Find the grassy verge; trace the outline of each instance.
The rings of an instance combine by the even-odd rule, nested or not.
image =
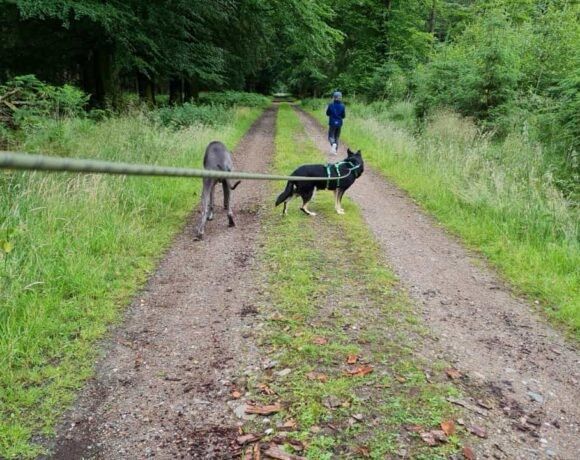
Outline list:
[[[0,458],[31,458],[39,453],[39,447],[30,441],[34,434],[51,434],[59,415],[73,399],[76,391],[90,375],[96,354],[95,342],[119,316],[131,296],[142,283],[193,207],[200,186],[198,180],[67,175],[0,172],[0,239],[9,240],[13,248],[0,262]],[[236,109],[232,122],[220,128],[194,127],[177,131],[153,125],[145,116],[120,117],[97,123],[79,119],[51,121],[29,133],[20,146],[22,150],[47,152],[60,155],[184,166],[199,166],[206,143],[218,137],[231,147],[235,145],[259,114],[260,109]]]
[[[311,207],[319,216],[310,218],[301,213],[296,202],[291,203],[288,216],[281,216],[279,207],[266,216],[263,264],[268,288],[262,312],[267,319],[262,339],[265,353],[276,362],[274,369],[259,375],[250,387],[275,392],[278,396],[250,392],[247,396],[265,404],[279,398],[286,408],[272,419],[277,427],[272,435],[283,442],[289,451],[306,446],[301,454],[316,460],[335,458],[381,458],[399,453],[407,458],[422,459],[444,458],[457,448],[459,440],[456,435],[436,447],[429,447],[420,439],[418,431],[429,431],[453,415],[445,397],[457,391],[440,378],[444,363],[429,364],[418,359],[411,350],[421,346],[422,329],[403,295],[397,291],[393,276],[377,256],[380,252],[356,207],[345,198],[346,215],[338,217],[334,212],[331,193],[320,192]],[[275,171],[286,174],[300,164],[323,159],[315,147],[306,137],[299,119],[290,108],[283,106],[279,112],[276,141]],[[372,367],[372,373],[359,376],[347,375],[367,367]],[[262,421],[246,427],[250,431],[263,429]],[[290,432],[282,431],[284,422],[290,423]],[[346,363],[350,354],[352,364]]]
[[[411,134],[408,121],[410,111],[401,104],[389,113],[372,113],[363,106],[356,106],[350,111],[344,130],[344,139],[362,152],[369,164],[405,190],[450,229],[459,235],[470,245],[485,254],[520,291],[541,301],[550,317],[566,327],[580,339],[580,249],[579,238],[580,222],[578,207],[566,200],[556,186],[554,178],[539,146],[532,144],[519,135],[510,135],[501,143],[493,142],[469,121],[450,113],[441,113],[435,116],[419,134]],[[310,111],[322,122],[326,122],[323,110]]]

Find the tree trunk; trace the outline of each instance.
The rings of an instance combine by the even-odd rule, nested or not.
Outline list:
[[[155,94],[153,81],[149,77],[142,73],[138,73],[137,77],[138,83],[138,89],[140,98],[142,102],[144,102],[150,106],[155,106]]]
[[[97,97],[96,78],[96,69],[94,59],[94,53],[90,51],[85,62],[83,63],[82,72],[82,87],[85,92],[91,96],[89,102],[91,107],[95,107],[99,105],[99,102]]]
[[[428,22],[428,29],[431,34],[434,34],[435,30],[436,16],[436,1],[438,0],[432,0],[432,5],[430,11]]]
[[[389,39],[390,41],[389,32],[389,24],[391,12],[392,4],[392,0],[384,0],[385,11],[382,18],[381,30],[382,34],[380,41],[378,45],[378,51],[383,57],[387,56],[389,49]]]
[[[199,86],[196,80],[192,79],[184,79],[184,102],[190,102],[193,100],[198,98],[199,94]]]
[[[102,49],[97,49],[95,53],[96,85],[96,98],[100,107],[108,107],[117,108],[119,104],[119,87],[118,76],[115,70],[113,60],[113,55],[110,50]]]
[[[169,101],[170,105],[180,105],[183,103],[183,99],[182,84],[183,82],[181,78],[170,78],[169,83]]]

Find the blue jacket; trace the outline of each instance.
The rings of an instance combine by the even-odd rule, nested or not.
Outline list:
[[[329,118],[329,126],[339,127],[342,126],[346,113],[345,111],[345,107],[343,103],[339,101],[334,101],[329,104],[326,111],[326,114]]]

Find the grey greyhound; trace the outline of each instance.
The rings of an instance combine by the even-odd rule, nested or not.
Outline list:
[[[227,179],[204,178],[201,203],[201,214],[199,223],[197,227],[197,239],[203,239],[205,225],[207,220],[213,220],[214,190],[218,182],[222,183],[224,198],[224,207],[227,211],[227,214],[230,227],[235,227],[235,223],[231,206],[231,192],[239,185],[239,181],[232,185]],[[207,146],[204,157],[204,169],[212,170],[233,171],[233,163],[231,155],[224,144],[217,141],[213,141]]]

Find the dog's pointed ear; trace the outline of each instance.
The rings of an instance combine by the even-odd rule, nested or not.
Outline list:
[[[358,155],[362,155],[362,151],[360,149],[355,153]]]
[[[355,153],[351,151],[349,147],[347,150],[347,155],[350,156],[354,154]]]

